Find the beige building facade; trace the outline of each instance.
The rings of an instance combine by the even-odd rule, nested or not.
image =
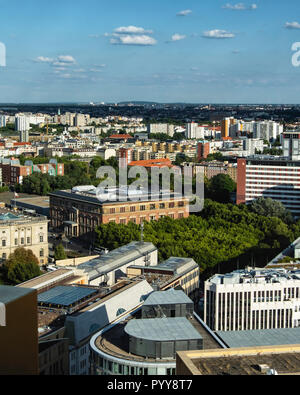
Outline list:
[[[46,264],[48,261],[48,221],[47,217],[38,215],[33,216],[29,215],[25,215],[16,211],[13,212],[6,209],[2,209],[0,215],[0,258],[3,262],[10,257],[8,256],[16,250],[16,249],[21,247],[32,250],[32,251],[39,261],[40,265]]]

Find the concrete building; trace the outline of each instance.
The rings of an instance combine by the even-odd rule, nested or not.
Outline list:
[[[208,142],[202,141],[204,142],[199,142],[197,146],[197,157],[198,161],[200,161],[207,158],[210,153],[211,153],[210,142]]]
[[[99,257],[88,261],[77,266],[77,271],[87,276],[89,285],[97,286],[99,285],[112,286],[121,278],[126,277],[126,270],[128,266],[134,265],[150,267],[157,264],[158,255],[157,248],[152,243],[140,242],[137,241],[118,248]]]
[[[10,254],[14,252],[17,248],[22,247],[26,249],[30,249],[38,259],[41,265],[48,263],[48,221],[47,217],[31,214],[33,215],[3,208],[0,211],[0,231],[1,235],[0,248],[0,258],[4,261],[8,258]]]
[[[283,149],[283,156],[285,157],[289,157],[291,160],[298,161],[300,160],[300,131],[294,130],[296,131],[288,131],[283,133],[281,138]]]
[[[37,294],[36,290],[10,286],[0,285],[0,348],[1,352],[0,363],[0,375],[37,375],[39,372],[38,349],[38,330],[37,307]]]
[[[1,128],[6,126],[6,122],[7,116],[3,115],[0,115],[0,126]]]
[[[91,375],[176,375],[176,352],[180,350],[203,349],[217,349],[223,346],[209,329],[204,327],[201,319],[195,314],[190,314],[194,303],[187,298],[185,294],[179,291],[170,290],[157,293],[150,293],[140,308],[126,315],[109,327],[105,328],[94,335],[90,340],[91,358]],[[150,304],[159,313],[153,318],[141,318],[141,310],[150,297],[147,310]],[[168,302],[168,308],[163,308],[160,304],[165,298]],[[169,307],[171,317],[165,317],[163,311],[167,312]],[[181,309],[183,305],[191,307]]]
[[[82,186],[71,190],[57,191],[49,194],[50,198],[50,210],[51,226],[56,229],[60,229],[64,231],[67,236],[77,236],[88,237],[92,243],[91,235],[97,225],[113,222],[122,224],[126,224],[132,222],[139,224],[145,221],[156,220],[165,216],[169,216],[174,219],[179,218],[185,218],[189,216],[189,198],[172,193],[158,195],[146,192],[143,190],[130,190],[127,188],[110,188],[104,193],[98,196],[98,189],[92,186]]]
[[[257,151],[261,153],[263,152],[264,146],[264,141],[260,139],[255,139],[247,138],[243,140],[243,150],[246,151],[248,156],[253,155],[255,155]]]
[[[249,203],[258,197],[271,198],[280,201],[295,217],[299,217],[300,213],[300,161],[294,161],[288,158],[283,157],[261,156],[256,155],[237,160],[237,204],[242,203]]]
[[[0,167],[2,170],[2,182],[6,185],[18,184],[22,184],[25,177],[30,175],[36,172],[38,173],[49,174],[55,176],[59,175],[62,176],[64,175],[64,163],[57,163],[56,159],[51,159],[48,163],[44,164],[40,164],[34,165],[31,160],[27,160],[24,165],[21,165],[18,159],[11,158],[13,159],[0,158]]]
[[[292,328],[300,326],[300,271],[290,271],[283,269],[255,269],[249,268],[244,270],[239,270],[223,275],[219,274],[215,275],[205,282],[204,294],[204,321],[213,331],[251,330],[260,329],[287,328]]]
[[[127,277],[130,278],[138,277],[145,278],[151,285],[154,290],[159,291],[167,290],[167,289],[180,287],[191,299],[198,300],[200,273],[199,265],[191,258],[175,257],[172,257],[160,263],[151,266],[139,265],[131,265],[127,267]]]
[[[147,281],[138,280],[125,283],[122,287],[120,283],[119,288],[110,294],[104,295],[99,300],[92,303],[79,311],[67,316],[65,323],[66,332],[65,336],[70,339],[70,357],[69,362],[71,375],[86,374],[90,374],[90,361],[91,361],[89,344],[94,335],[104,328],[108,328],[123,317],[139,308],[143,303],[146,298],[153,290]]]
[[[294,345],[265,346],[257,347],[243,347],[228,349],[188,351],[181,351],[177,353],[176,369],[178,375],[190,376],[195,375],[207,375],[211,376],[226,375],[242,376],[251,375],[300,375],[300,365],[299,361],[300,353],[300,344]]]
[[[161,133],[166,134],[171,137],[173,137],[175,130],[175,126],[171,124],[157,123],[159,124],[149,124],[147,127],[147,132],[150,134],[154,134]]]
[[[19,132],[24,132],[29,131],[30,127],[30,118],[27,116],[23,114],[17,114],[15,117],[15,130]]]

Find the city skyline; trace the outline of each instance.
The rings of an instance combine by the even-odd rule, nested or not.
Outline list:
[[[292,45],[300,40],[300,20],[297,16],[300,6],[296,0],[289,0],[283,4],[279,1],[263,0],[245,2],[218,0],[200,2],[193,0],[183,2],[178,0],[159,2],[155,0],[145,3],[132,0],[129,5],[120,0],[116,0],[113,6],[106,0],[53,1],[43,5],[34,0],[30,0],[23,4],[14,0],[8,4],[0,0],[0,6],[5,12],[0,28],[0,42],[6,46],[6,67],[0,67],[0,102],[45,102],[107,102],[140,101],[202,103],[299,104],[297,84],[300,78],[300,68],[292,64]]]

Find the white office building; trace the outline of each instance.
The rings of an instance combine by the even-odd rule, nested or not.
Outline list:
[[[300,326],[300,270],[289,271],[284,269],[267,269],[249,268],[245,270],[239,270],[226,274],[216,274],[205,282],[204,311],[204,322],[214,331],[226,331],[249,330],[281,328],[292,328]]]
[[[15,121],[15,130],[19,132],[21,132],[28,131],[30,128],[30,118],[25,115],[21,114],[17,115],[16,114]]]
[[[6,125],[6,118],[8,118],[4,115],[0,115],[0,127],[5,127]]]

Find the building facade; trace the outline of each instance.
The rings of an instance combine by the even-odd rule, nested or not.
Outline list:
[[[244,203],[248,203],[260,197],[269,198],[280,201],[297,218],[300,214],[300,161],[294,161],[288,158],[280,157],[254,156],[243,159],[237,159],[237,204]]]
[[[7,210],[8,209],[1,209],[0,218],[0,258],[4,261],[18,248],[22,247],[26,249],[30,249],[38,259],[41,265],[48,263],[48,221],[47,217],[36,215],[30,215]]]
[[[189,216],[189,199],[185,197],[177,197],[171,193],[168,197],[155,198],[146,196],[145,201],[141,195],[135,198],[131,196],[128,202],[128,198],[117,200],[112,198],[117,196],[113,196],[106,201],[102,201],[97,198],[95,189],[76,192],[74,190],[60,191],[50,193],[50,209],[51,227],[61,229],[69,236],[82,236],[91,234],[97,225],[113,222],[120,224],[128,224],[130,221],[140,225],[144,221],[158,220],[163,217],[168,216],[175,219],[180,218],[185,218]]]
[[[292,328],[300,326],[300,278],[299,271],[292,272],[284,269],[249,269],[234,272],[223,275],[217,274],[205,282],[204,309],[204,321],[213,331],[229,331],[263,329],[284,328]]]

